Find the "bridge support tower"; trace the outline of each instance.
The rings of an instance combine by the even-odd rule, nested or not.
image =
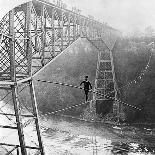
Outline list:
[[[96,105],[96,113],[103,116],[112,110],[113,113],[117,118],[119,122],[120,105],[121,104],[117,102],[118,93],[116,79],[114,67],[114,63],[112,51],[114,48],[116,40],[113,40],[113,44],[111,44],[111,46],[104,41],[102,37],[98,37],[100,38],[88,40],[98,49],[98,59],[96,73],[95,85],[94,89],[93,100],[95,101]]]

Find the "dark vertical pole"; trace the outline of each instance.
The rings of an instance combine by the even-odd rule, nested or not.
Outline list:
[[[87,36],[86,23],[86,19],[84,19],[84,36],[86,37]]]
[[[74,13],[73,21],[74,19],[73,24],[73,41],[75,41],[76,37],[76,15]]]
[[[91,21],[89,21],[89,34],[90,38],[92,38],[93,28],[93,22]]]
[[[48,45],[46,44],[46,35],[47,35],[47,29],[46,28],[47,27],[47,18],[46,15],[45,15],[45,18],[44,18],[44,57],[45,57],[45,47]],[[45,9],[44,9],[44,12],[45,12]],[[45,14],[45,13],[44,14]],[[45,60],[44,60],[45,61]]]
[[[84,37],[84,20],[85,19],[81,18],[81,37]]]
[[[42,30],[41,39],[42,44],[41,49],[41,65],[44,66],[45,62],[44,61],[45,53],[44,49],[45,51],[45,14],[43,13],[45,13],[44,9],[45,5],[41,4],[41,32]]]
[[[16,74],[15,57],[15,51],[14,44],[15,40],[14,31],[14,10],[11,10],[9,13],[9,22],[10,34],[12,37],[12,39],[10,41],[10,69],[11,81],[15,83],[15,84],[11,86],[12,91],[12,95],[14,107],[16,119],[17,126],[19,139],[21,150],[22,155],[27,155],[27,151],[26,150],[24,136],[22,124],[21,117],[21,112],[19,103],[18,98],[17,91],[16,78]]]
[[[26,31],[25,29],[26,32],[25,32],[27,35],[28,40],[27,41],[27,49],[26,47],[27,59],[28,71],[28,75],[31,76],[32,72],[31,74],[32,62],[32,47],[31,40],[32,42],[31,33],[31,16],[32,2],[28,2],[27,4],[27,8],[26,11],[27,9],[26,16],[26,25],[25,23],[26,27]]]
[[[55,53],[55,26],[54,22],[55,18],[54,20],[55,16],[54,17],[55,13],[55,9],[53,8],[52,8],[52,15],[51,19],[52,25],[52,50],[54,58],[56,54]]]
[[[17,155],[19,155],[19,148],[17,148]]]
[[[91,32],[91,27],[90,20],[88,20],[88,28],[87,26],[88,30],[88,36],[87,34],[88,38],[90,38],[91,34],[90,36]]]
[[[63,17],[64,15],[62,9],[61,12],[62,10],[61,17],[61,30],[60,28],[61,32],[61,51],[63,51],[63,28],[64,22]]]
[[[68,19],[68,46],[70,43],[70,26],[71,28],[70,23],[70,17],[71,19],[70,14],[69,12]]]
[[[59,14],[57,19],[58,21],[58,32],[57,30],[58,34],[57,36],[59,41],[60,38],[60,42],[57,46],[59,47],[61,53],[61,34],[62,36],[61,31],[61,12],[59,17]]]
[[[36,15],[35,28],[35,50],[38,50],[38,44],[37,40],[38,36],[37,37],[38,33],[37,31],[38,19]]]
[[[40,150],[41,154],[41,155],[45,155],[44,150],[43,142],[42,141],[40,129],[39,125],[38,114],[38,110],[37,105],[36,98],[35,94],[33,81],[31,79],[30,84],[30,91],[32,103],[34,118],[35,116],[35,123],[37,134],[39,145]]]
[[[37,134],[41,155],[45,155],[44,150],[43,144],[40,131],[38,117],[38,112],[36,100],[34,87],[32,79],[29,82],[31,98],[33,110],[34,120],[35,118],[35,123]],[[29,2],[27,6],[27,14],[29,18],[26,19],[28,19],[27,22],[27,29],[29,41],[29,42],[28,46],[29,45],[27,49],[29,54],[28,61],[28,66],[29,76],[32,77],[32,71],[31,73],[32,63],[32,53],[31,36],[31,30],[30,32],[31,28],[30,26],[31,24],[31,14],[32,2]],[[45,34],[45,30],[44,32],[45,28],[44,9],[44,4],[41,9],[42,14],[41,12],[42,17],[41,15],[42,27],[42,43],[43,47],[42,48],[42,53],[44,59],[44,50],[45,38],[44,40]]]
[[[81,18],[79,14],[78,18],[79,22],[78,23],[78,37],[82,36],[81,35]]]

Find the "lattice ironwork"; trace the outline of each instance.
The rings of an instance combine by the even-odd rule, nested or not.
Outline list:
[[[6,34],[6,35],[9,34],[9,13],[7,13],[2,19],[0,22],[0,32]]]
[[[100,61],[99,70],[104,71],[108,71],[112,70],[111,62],[101,62]]]
[[[102,100],[100,99],[104,100],[105,98],[106,92],[105,94],[105,89],[97,89],[96,92],[96,100]],[[102,94],[102,95],[101,96],[101,94]]]
[[[97,79],[113,79],[113,75],[111,71],[98,71],[98,75]]]
[[[101,53],[100,59],[103,60],[110,60],[110,54],[109,50],[106,50],[102,52]]]
[[[23,10],[19,11],[16,11],[15,9],[14,18],[14,28],[15,32],[14,30],[15,36],[15,46],[14,44],[15,49],[15,53],[16,67],[16,74],[19,74],[28,75],[27,60],[27,55],[25,51],[26,45],[25,47],[26,42],[25,37],[26,39],[25,28],[25,12]]]
[[[101,79],[97,79],[97,88],[105,88],[105,80]]]
[[[97,36],[100,36],[100,38],[92,39],[89,40],[89,37],[88,39],[98,50],[98,59],[96,73],[95,86],[94,90],[95,92],[93,95],[93,100],[95,100],[96,106],[99,106],[103,103],[109,103],[109,102],[115,106],[115,103],[113,103],[115,100],[117,95],[116,86],[116,82],[114,68],[112,53],[110,50],[109,45],[105,42],[103,37],[98,34],[99,33],[98,30],[95,30]],[[96,107],[96,111],[98,114],[102,114],[102,112],[97,110],[99,109]],[[114,106],[113,110],[114,112],[116,108]],[[118,112],[118,107],[117,110]]]
[[[113,75],[111,70],[110,72],[105,72],[105,79],[113,79]]]
[[[1,36],[0,51],[0,80],[9,80],[11,79],[10,72],[10,55],[9,50],[10,52],[10,47],[9,42],[10,44],[10,38],[2,34]]]
[[[98,71],[97,75],[97,79],[105,79],[105,72],[101,71]]]
[[[110,81],[108,78],[105,82],[105,89],[111,91],[115,90],[114,89],[114,82],[111,78]]]

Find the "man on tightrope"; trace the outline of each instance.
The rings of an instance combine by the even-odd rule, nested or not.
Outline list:
[[[83,83],[84,84],[84,88],[86,99],[86,103],[88,99],[89,88],[90,89],[92,89],[92,85],[91,84],[88,80],[88,76],[85,76],[85,80],[80,83],[80,87]]]

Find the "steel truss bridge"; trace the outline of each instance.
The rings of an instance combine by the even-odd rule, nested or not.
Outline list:
[[[85,37],[93,44],[97,47],[99,51],[98,69],[99,71],[99,64],[104,62],[105,67],[107,64],[105,63],[110,63],[110,71],[103,74],[108,74],[111,78],[110,80],[114,82],[114,87],[116,87],[115,80],[113,62],[112,58],[111,51],[115,43],[118,36],[120,36],[120,32],[113,28],[106,25],[95,20],[76,13],[72,11],[62,8],[56,5],[38,0],[34,0],[32,1],[18,6],[7,13],[3,18],[0,23],[0,90],[8,90],[11,92],[12,96],[15,114],[2,113],[7,117],[11,116],[15,116],[16,120],[16,127],[10,126],[3,126],[3,128],[17,129],[19,138],[19,145],[1,143],[1,145],[10,146],[14,148],[7,154],[9,154],[16,149],[18,155],[20,151],[22,155],[27,155],[27,149],[38,149],[41,155],[45,155],[44,147],[42,141],[38,119],[38,112],[33,81],[33,76],[47,65],[54,58],[58,55],[68,47],[76,40],[80,37]],[[34,118],[37,134],[39,147],[37,148],[32,147],[25,144],[24,132],[23,131],[22,117],[30,117]],[[28,85],[29,87],[31,98],[33,111],[33,115],[21,115],[21,106],[18,97],[19,94],[18,87]],[[109,52],[108,60],[101,60],[100,56],[104,54],[104,49],[99,50],[103,47],[103,42]],[[104,86],[103,82],[106,80],[104,76],[104,80],[100,80],[102,83],[102,90]],[[104,71],[102,67],[102,76]],[[99,76],[98,70],[96,75]],[[95,91],[99,91],[97,87]]]

